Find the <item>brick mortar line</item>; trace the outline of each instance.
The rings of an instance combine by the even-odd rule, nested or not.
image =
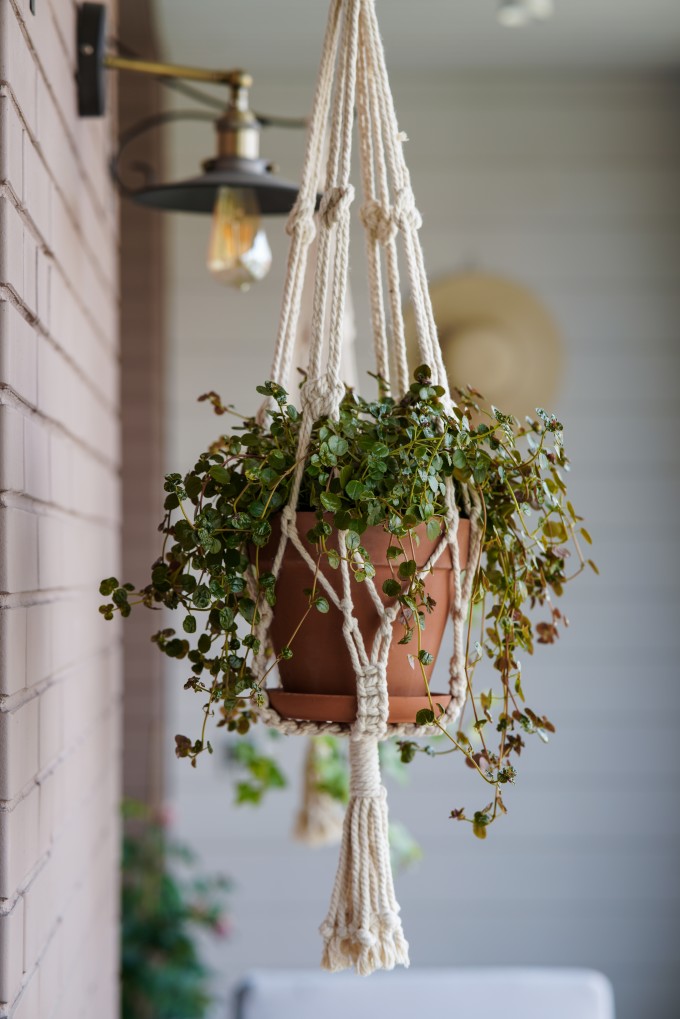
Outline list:
[[[34,416],[52,428],[62,436],[74,442],[78,447],[120,479],[121,469],[120,463],[106,458],[102,455],[102,451],[96,447],[89,445],[86,441],[66,427],[64,423],[55,418],[45,414],[35,406],[28,403],[10,386],[4,382],[0,382],[0,405],[7,405],[18,411],[28,410],[31,414],[25,416]],[[120,412],[115,417],[116,424],[120,424]]]
[[[68,680],[75,670],[80,668],[90,662],[96,662],[103,658],[109,658],[112,654],[122,650],[122,635],[119,628],[111,630],[113,639],[95,649],[83,658],[71,663],[32,686],[8,695],[0,695],[0,714],[11,714],[20,709],[30,702],[39,698],[48,690],[60,685]],[[0,811],[4,811],[3,805],[19,802],[29,794],[33,784],[38,784],[50,775],[61,764],[59,754],[50,764],[38,772],[12,800],[0,800]],[[14,806],[8,808],[8,812],[14,809]],[[60,753],[65,753],[69,747]]]
[[[121,417],[118,405],[110,402],[110,398],[99,389],[74,358],[59,342],[53,335],[39,316],[35,315],[9,283],[0,281],[0,301],[5,300],[19,313],[26,323],[37,330],[40,335],[57,351],[72,368],[95,398],[116,418]],[[104,353],[112,363],[117,364],[120,372],[121,361],[120,352],[115,346],[110,348],[102,348]]]
[[[78,956],[81,952],[75,952],[76,958],[69,973],[65,974],[62,989],[56,1004],[57,1008],[51,1013],[52,1018],[58,1014],[58,1010],[63,1002],[68,989],[69,983],[73,978],[74,970],[78,971],[80,965]],[[92,914],[97,918],[100,914],[102,902],[110,892],[110,887],[106,886],[100,889],[100,894],[93,906]],[[113,825],[103,828],[99,838],[95,844],[95,851],[105,844],[116,830]],[[84,878],[75,885],[67,907],[76,898],[85,884]],[[86,993],[91,997],[97,988],[90,986],[94,975],[90,974],[88,978],[89,982],[86,987]],[[43,952],[41,952],[40,959],[45,955],[53,936],[49,935]],[[55,936],[63,919],[63,914],[54,925],[54,934]],[[120,979],[117,970],[113,975],[116,982]],[[86,941],[90,931],[86,931],[83,937]],[[17,1001],[16,997],[11,1007],[16,1008]],[[78,947],[80,948],[84,941],[80,941]],[[116,918],[119,914],[117,909]]]
[[[61,504],[36,498],[26,493],[13,490],[0,488],[0,507],[8,509],[16,509],[38,517],[48,517],[65,521],[70,521],[74,520],[99,526],[115,532],[120,530],[122,526],[122,517],[114,519],[65,508]]]
[[[87,873],[76,880],[60,915],[54,923],[43,944],[31,969],[23,973],[19,990],[12,1002],[0,1002],[0,1019],[8,1019],[19,1003],[22,996],[33,980],[37,978],[41,964],[60,928],[71,904],[81,890],[87,883],[88,874]],[[97,858],[97,852],[108,840],[115,831],[115,826],[109,823],[103,826],[94,844],[92,858]],[[2,911],[2,900],[0,900],[0,918],[4,915]]]
[[[90,194],[94,206],[106,219],[108,210],[101,205],[93,185],[94,181],[87,173],[80,157],[76,140],[73,136],[70,125],[61,107],[52,85],[25,25],[23,15],[17,5],[16,0],[9,0],[10,5],[35,65],[39,71],[48,92],[51,98],[59,120],[79,171],[79,175]],[[39,142],[35,137],[25,120],[21,108],[14,95],[11,83],[0,79],[0,85],[6,85],[11,92],[16,107],[35,147],[42,154]],[[109,128],[112,129],[112,121],[109,119]],[[110,129],[109,142],[112,142]]]
[[[54,248],[47,242],[33,219],[29,209],[20,199],[9,180],[2,178],[0,184],[25,225],[33,236],[35,243],[59,270],[63,280],[85,314],[90,318],[90,313],[84,306],[75,292],[68,278],[62,270],[62,262]],[[55,187],[64,205],[69,219],[79,241],[80,249],[88,258],[93,265],[104,290],[111,293],[116,303],[120,303],[121,296],[118,275],[116,271],[117,259],[114,259],[115,278],[111,279],[106,276],[98,259],[85,239],[79,226],[75,221],[62,193]],[[118,235],[114,232],[112,239],[116,254],[119,248]]]
[[[62,823],[61,827],[56,829],[56,838],[52,838],[49,846],[27,875],[23,877],[12,895],[4,899],[0,899],[0,916],[7,915],[13,911],[19,899],[30,891],[33,885],[49,862],[53,855],[55,848],[63,837],[66,824]],[[91,786],[75,806],[68,816],[69,818],[76,812],[83,812],[84,808],[89,806],[92,800],[97,796],[110,769],[108,760],[102,766]],[[122,753],[122,748],[119,752],[120,757]]]
[[[10,180],[3,177],[0,181],[0,186],[26,225],[44,254],[52,259],[55,266],[61,267],[62,263],[55,250],[47,241],[33,218],[29,207],[19,198]],[[74,220],[71,211],[60,192],[58,192],[64,203],[68,218],[78,237],[82,251],[97,267],[97,274],[107,290],[111,291],[118,303],[121,297],[117,271],[114,280],[110,279],[105,275],[97,257],[90,247],[79,226]],[[114,233],[112,238],[116,252],[118,251],[118,236]],[[118,262],[114,258],[114,271]]]
[[[54,33],[58,39],[67,64],[70,68],[71,55],[66,40],[61,30],[61,24],[54,7],[53,0],[48,0],[47,4],[50,11]],[[22,14],[22,18],[25,25],[25,19]]]
[[[39,590],[20,592],[0,592],[0,612],[4,610],[11,610],[43,604],[52,604],[68,602],[76,602],[80,600],[77,596],[98,593],[98,585],[75,585],[70,587],[56,587]]]
[[[18,199],[13,189],[4,179],[0,184],[1,197],[6,198],[18,214],[23,223],[30,228],[31,233],[35,232],[34,241],[50,261],[50,266],[56,270],[70,295],[86,320],[99,347],[115,357],[117,353],[117,343],[109,339],[107,335],[101,328],[93,314],[82,301],[80,295],[70,279],[64,271],[64,267],[51,248],[43,240],[26,209]],[[25,303],[9,284],[3,282],[2,286],[11,294],[25,312],[25,317],[30,319],[32,325],[40,325],[45,334],[49,336],[49,331],[40,318]],[[120,308],[121,296],[119,288],[110,290],[115,308]],[[84,255],[89,256],[89,252],[83,250]]]
[[[93,799],[111,770],[111,761],[107,759],[85,794],[63,820],[61,826],[53,831],[48,847],[27,874],[22,878],[13,895],[0,899],[0,916],[11,912],[20,898],[28,891],[53,855],[56,846],[61,839],[73,816],[78,813]],[[122,709],[122,691],[114,696],[104,710],[97,716],[96,723],[110,717],[111,709],[118,710]],[[66,759],[82,747],[97,726],[97,723],[69,750]],[[12,812],[4,809],[0,800],[0,822],[5,818],[10,818]],[[117,756],[122,756],[122,745]],[[35,783],[34,788],[39,788],[39,784]]]

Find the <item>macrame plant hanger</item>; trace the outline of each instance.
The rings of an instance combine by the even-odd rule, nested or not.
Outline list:
[[[282,511],[281,537],[271,570],[277,577],[289,542],[314,574],[316,566],[296,530],[296,509],[312,427],[321,416],[337,417],[344,390],[340,376],[342,325],[349,263],[350,211],[355,194],[350,178],[353,127],[357,110],[363,200],[360,215],[365,231],[376,371],[397,398],[408,392],[409,376],[402,314],[397,243],[400,239],[417,326],[420,361],[430,366],[434,383],[444,388],[446,408],[453,408],[432,312],[418,231],[421,225],[402,151],[405,136],[399,132],[373,0],[332,0],[320,67],[299,196],[286,226],[291,242],[271,379],[288,389],[309,247],[319,229],[309,363],[301,394],[301,416],[297,468],[287,506]],[[386,793],[380,777],[378,742],[394,735],[428,736],[431,728],[390,723],[386,665],[399,605],[385,606],[372,580],[365,581],[381,620],[373,645],[366,648],[354,614],[349,556],[358,556],[346,546],[346,532],[339,532],[341,591],[340,595],[320,571],[316,577],[326,596],[342,613],[344,636],[356,676],[357,714],[353,724],[323,723],[281,717],[266,700],[260,712],[262,722],[287,734],[328,732],[349,737],[350,799],[345,815],[338,868],[328,914],[320,929],[324,942],[322,967],[334,971],[354,966],[360,975],[408,964],[408,952],[393,886],[388,843]],[[457,538],[459,515],[452,485],[448,488],[445,533],[419,575],[424,576],[448,547],[453,561],[453,652],[450,664],[450,702],[442,722],[454,722],[466,697],[465,624],[474,570],[461,571]],[[463,489],[462,500],[470,522],[469,560],[476,563],[481,538],[479,501],[473,490]],[[261,677],[267,669],[265,650],[273,610],[266,606],[258,623],[261,651],[254,666]],[[324,184],[316,224],[315,213],[319,183]],[[321,167],[326,139],[328,156],[324,182]],[[387,309],[383,284],[383,260],[387,282]],[[272,404],[266,402],[260,412],[261,421]]]

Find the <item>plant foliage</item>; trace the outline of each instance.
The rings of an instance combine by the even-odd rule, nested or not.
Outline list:
[[[223,878],[197,876],[191,872],[195,867],[194,857],[187,848],[172,841],[168,836],[165,826],[141,804],[127,803],[125,810],[130,826],[123,840],[121,918],[121,1013],[124,1019],[202,1019],[211,1002],[208,986],[210,973],[201,960],[196,941],[197,932],[202,929],[220,936],[225,933],[224,898],[229,885]]]
[[[413,661],[431,703],[413,721],[439,729],[491,789],[491,803],[468,818],[462,809],[452,811],[452,818],[471,821],[474,833],[485,838],[487,825],[503,810],[502,788],[515,780],[515,763],[529,734],[545,740],[554,727],[545,716],[526,705],[520,658],[533,653],[536,643],[553,644],[566,621],[554,602],[568,581],[586,566],[580,543],[591,541],[567,497],[565,475],[568,469],[560,422],[542,410],[523,423],[485,403],[475,390],[457,391],[458,405],[448,414],[427,365],[419,367],[404,399],[392,399],[379,378],[379,398],[367,401],[348,388],[336,421],[326,417],[314,423],[296,508],[316,513],[316,523],[307,536],[316,548],[317,572],[310,580],[307,611],[269,668],[295,654],[295,636],[310,613],[330,611],[316,581],[322,560],[337,570],[342,555],[332,538],[338,531],[346,532],[347,561],[356,584],[375,576],[375,567],[361,541],[366,528],[379,526],[391,535],[387,557],[392,571],[382,590],[400,604],[401,642],[413,644]],[[162,552],[152,569],[150,584],[140,590],[111,578],[102,582],[101,594],[111,599],[99,608],[106,618],[129,614],[133,603],[182,611],[181,631],[163,628],[153,638],[166,656],[186,661],[190,672],[185,686],[203,697],[203,726],[198,738],[176,736],[176,754],[195,763],[200,753],[213,750],[207,735],[207,721],[216,714],[218,725],[245,735],[255,720],[262,684],[253,673],[253,657],[261,651],[254,631],[263,605],[276,606],[275,576],[260,567],[260,551],[270,541],[273,517],[287,504],[297,463],[301,416],[283,388],[269,381],[257,390],[271,402],[266,424],[247,417],[202,454],[187,475],[167,475]],[[479,562],[467,564],[474,571],[473,618],[480,623],[477,640],[470,624],[467,657],[469,731],[448,732],[440,720],[443,711],[431,698],[424,667],[433,659],[425,644],[427,615],[433,607],[416,567],[417,528],[424,525],[432,540],[442,533],[447,492],[453,490],[460,512],[465,513],[464,486],[477,490],[483,507],[483,540]],[[498,680],[490,690],[474,690],[474,667],[484,658],[491,662]],[[400,750],[404,763],[432,749],[404,740]],[[236,413],[213,392],[204,395],[218,415]],[[570,575],[567,564],[575,553],[576,565]],[[274,775],[263,775],[263,789]]]

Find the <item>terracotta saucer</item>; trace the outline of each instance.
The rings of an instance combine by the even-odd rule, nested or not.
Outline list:
[[[271,705],[284,718],[324,722],[329,721],[335,722],[352,723],[356,719],[357,699],[353,695],[329,695],[286,692],[281,689],[272,689],[267,691]],[[391,696],[390,701],[389,723],[414,723],[416,714],[420,709],[429,708],[429,702],[426,696]],[[449,694],[432,693],[432,698],[435,703],[447,707],[451,699]]]

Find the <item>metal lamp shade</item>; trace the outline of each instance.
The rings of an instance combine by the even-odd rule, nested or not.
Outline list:
[[[218,190],[223,187],[238,189],[250,189],[255,192],[261,215],[286,215],[291,209],[298,195],[298,187],[294,184],[276,177],[267,169],[266,160],[233,159],[205,163],[203,174],[183,181],[146,187],[133,192],[131,197],[137,202],[148,207],[169,210],[211,214],[213,210]]]

